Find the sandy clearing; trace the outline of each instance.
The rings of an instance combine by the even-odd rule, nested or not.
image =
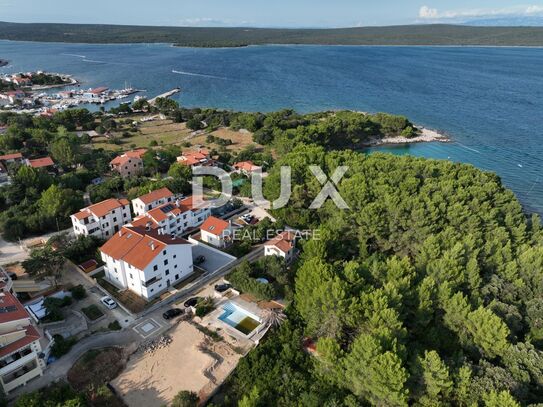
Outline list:
[[[160,407],[170,403],[174,396],[181,390],[193,391],[203,396],[212,392],[215,387],[224,380],[237,364],[240,357],[222,344],[212,347],[210,354],[205,354],[197,347],[205,341],[205,336],[192,325],[183,321],[168,334],[172,337],[172,343],[167,347],[158,350],[151,354],[137,353],[131,357],[125,369],[112,383],[114,387],[129,407]],[[208,375],[212,380],[204,375],[204,370],[208,370]],[[218,358],[211,355],[218,355]]]

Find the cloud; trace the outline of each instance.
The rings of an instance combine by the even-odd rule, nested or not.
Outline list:
[[[236,21],[220,19],[208,17],[199,17],[197,18],[187,18],[180,21],[177,23],[181,26],[187,26],[214,27],[226,27],[241,26],[245,26],[249,25],[249,21]]]
[[[424,20],[440,21],[441,20],[457,20],[477,18],[498,17],[512,17],[543,16],[543,6],[539,5],[530,5],[528,6],[519,6],[497,9],[473,9],[453,10],[439,11],[438,9],[427,6],[422,6],[419,10],[419,19]]]
[[[435,8],[431,8],[427,6],[422,6],[419,11],[419,18],[437,18],[438,14],[438,10]]]

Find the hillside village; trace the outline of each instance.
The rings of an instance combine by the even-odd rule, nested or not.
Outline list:
[[[5,396],[11,398],[49,384],[67,374],[71,365],[62,361],[73,353],[80,355],[97,339],[115,346],[120,341],[128,346],[123,363],[146,363],[154,354],[144,350],[156,342],[167,348],[180,346],[192,356],[172,359],[176,369],[184,363],[195,369],[193,382],[170,389],[159,399],[150,397],[144,389],[137,396],[128,391],[120,379],[106,398],[109,402],[119,396],[130,405],[140,405],[135,400],[147,398],[150,405],[162,405],[182,390],[195,392],[202,402],[211,396],[236,365],[241,356],[257,345],[290,300],[280,294],[282,279],[277,273],[289,273],[288,268],[296,254],[296,231],[270,236],[267,229],[274,229],[272,216],[242,196],[232,196],[226,206],[197,205],[190,193],[191,169],[200,166],[217,167],[231,173],[237,192],[255,171],[263,172],[263,163],[260,152],[236,152],[241,161],[224,162],[216,150],[197,145],[176,150],[169,167],[162,164],[161,148],[144,147],[110,153],[102,171],[89,171],[87,192],[77,197],[71,191],[69,201],[58,203],[70,221],[55,219],[49,234],[38,237],[24,238],[18,246],[4,242],[0,252],[3,303],[7,306],[0,328],[8,345],[1,356],[0,382]],[[49,186],[42,194],[41,201],[48,190],[59,199],[57,181],[61,189],[67,176],[82,174],[83,165],[75,166],[65,161],[65,154],[55,154],[54,147],[42,151],[50,154],[38,158],[27,140],[20,150],[0,155],[0,188],[9,191],[23,182],[23,172],[42,178]],[[67,126],[82,135],[66,134],[67,140],[86,149],[81,141],[92,141],[93,134],[76,124]],[[132,183],[136,180],[141,184],[123,194],[111,189],[109,183]],[[239,279],[238,267],[245,268],[256,263],[255,276]],[[207,200],[216,196],[216,181],[205,178]],[[151,176],[158,168],[166,169],[161,181]],[[213,362],[203,355],[216,351],[221,357]],[[11,338],[11,325],[20,327],[20,334]],[[7,124],[3,134],[10,135],[15,126]],[[201,346],[210,348],[198,357]],[[4,239],[11,237],[4,225]]]

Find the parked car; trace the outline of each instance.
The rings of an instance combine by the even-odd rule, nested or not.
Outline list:
[[[191,298],[186,301],[185,300],[184,306],[188,308],[189,307],[193,307],[197,305],[200,299],[199,297],[194,297],[192,298]]]
[[[194,260],[194,264],[197,265],[203,264],[206,260],[205,256],[202,255],[195,258],[197,259]]]
[[[226,292],[227,290],[231,288],[231,284],[217,284],[219,285],[215,285],[215,287],[214,287],[217,292],[222,293]]]
[[[110,297],[108,296],[104,296],[106,297],[102,297],[100,301],[109,309],[113,309],[117,307],[117,303]]]
[[[163,318],[166,320],[172,319],[181,315],[184,313],[184,310],[177,308],[172,308],[174,309],[170,309],[163,313]]]

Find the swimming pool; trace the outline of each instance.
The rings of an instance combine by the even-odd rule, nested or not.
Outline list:
[[[248,335],[256,329],[260,324],[259,318],[233,303],[229,302],[222,307],[224,311],[218,319],[222,321],[239,331],[245,335]]]

